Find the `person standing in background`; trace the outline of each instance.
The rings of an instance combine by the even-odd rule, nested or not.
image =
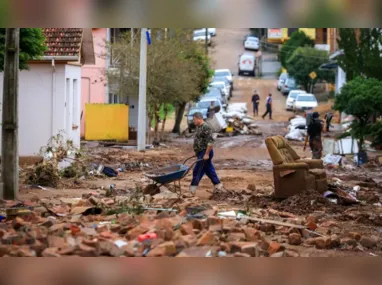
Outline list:
[[[260,96],[258,94],[257,90],[254,90],[254,95],[252,96],[253,110],[254,116],[258,116],[259,106]]]
[[[262,117],[264,119],[267,114],[269,114],[269,117],[271,121],[272,119],[272,95],[270,92],[266,100],[266,111]]]
[[[322,141],[321,137],[323,129],[323,123],[319,118],[319,113],[315,111],[312,115],[312,121],[309,125],[307,131],[307,135],[304,146],[303,150],[305,151],[307,142],[309,139],[309,145],[311,149],[312,153],[312,158],[315,159],[321,159],[322,155],[323,146],[322,145]]]

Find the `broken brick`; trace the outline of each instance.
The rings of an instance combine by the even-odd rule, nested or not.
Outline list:
[[[288,249],[283,252],[285,254],[282,256],[287,257],[299,257],[299,253],[298,252],[293,250]]]
[[[234,257],[251,257],[249,254],[238,252],[237,251],[234,255]]]
[[[201,236],[197,242],[197,246],[212,245],[214,245],[216,241],[215,236],[211,231],[207,231]]]
[[[60,253],[59,255],[58,252],[58,248],[46,248],[42,253],[42,257],[61,257]]]
[[[350,232],[349,234],[348,232],[348,237],[357,240],[355,241],[359,241],[361,238],[361,234],[357,232]]]
[[[376,246],[379,241],[379,238],[376,236],[363,236],[360,240],[360,244],[365,247],[368,248],[372,248]]]
[[[279,243],[275,241],[271,241],[269,244],[268,253],[271,255],[277,252],[281,249],[281,245]]]
[[[191,223],[189,223],[181,225],[180,230],[183,235],[194,235],[193,226]]]
[[[331,243],[331,242],[330,238],[326,237],[319,237],[315,238],[315,245],[317,249],[326,249],[330,247]]]
[[[166,242],[159,245],[152,249],[147,255],[147,257],[152,257],[171,256],[177,253],[175,243],[170,241],[171,242]]]
[[[340,246],[341,244],[341,242],[339,236],[335,234],[333,234],[332,236],[331,234],[330,240],[331,238],[331,242],[330,247],[332,248],[336,248]]]
[[[306,223],[306,226],[308,229],[313,231],[317,229],[318,226],[317,225],[315,222],[309,221],[311,222]]]
[[[259,229],[264,232],[267,233],[271,233],[275,232],[275,226],[272,224],[262,224]]]
[[[300,245],[302,243],[301,236],[300,234],[295,233],[291,233],[290,235],[289,233],[288,240],[290,245]]]
[[[228,236],[227,241],[231,242],[240,241],[245,241],[246,239],[246,235],[244,233],[236,232],[232,232],[228,234]]]
[[[278,252],[271,254],[270,257],[283,257],[284,256],[284,252]]]
[[[354,238],[350,238],[348,237],[346,238],[341,238],[340,241],[341,245],[347,245],[352,247],[356,247],[357,246],[357,242]]]
[[[248,241],[257,241],[261,239],[261,235],[259,231],[255,229],[250,227],[246,227],[245,229],[244,227],[244,233]]]

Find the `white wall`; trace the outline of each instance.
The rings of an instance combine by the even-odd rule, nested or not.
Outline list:
[[[51,64],[31,64],[29,71],[21,71],[19,75],[19,156],[31,156],[38,155],[42,146],[45,146],[50,138],[66,128],[65,121],[65,112],[70,109],[65,108],[65,78],[71,78],[71,89],[73,85],[72,79],[78,79],[76,103],[78,108],[80,104],[81,76],[81,67],[55,63],[55,80],[53,80],[53,68]],[[70,136],[78,146],[80,142],[79,127],[78,130],[70,132]],[[2,104],[3,82],[3,73],[0,73],[0,101]],[[76,125],[80,125],[80,115],[77,111]],[[0,119],[2,122],[2,112],[0,112]],[[68,103],[73,106],[72,100]]]
[[[67,135],[67,139],[73,140],[74,144],[78,147],[80,147],[80,131],[81,101],[81,66],[67,65],[65,67],[65,91],[64,95],[62,99],[64,103],[65,111],[61,123]],[[73,126],[78,126],[78,129],[73,129]],[[69,87],[69,90],[66,88]]]

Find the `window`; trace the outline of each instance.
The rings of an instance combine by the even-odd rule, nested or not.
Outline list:
[[[120,99],[118,94],[109,93],[109,104],[118,104],[120,103]]]

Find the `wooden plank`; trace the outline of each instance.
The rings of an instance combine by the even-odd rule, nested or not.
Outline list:
[[[301,229],[306,229],[306,227],[301,225],[296,225],[291,223],[287,223],[279,221],[272,220],[259,218],[252,217],[247,219],[252,222],[254,222],[267,223],[282,226],[294,228]]]

